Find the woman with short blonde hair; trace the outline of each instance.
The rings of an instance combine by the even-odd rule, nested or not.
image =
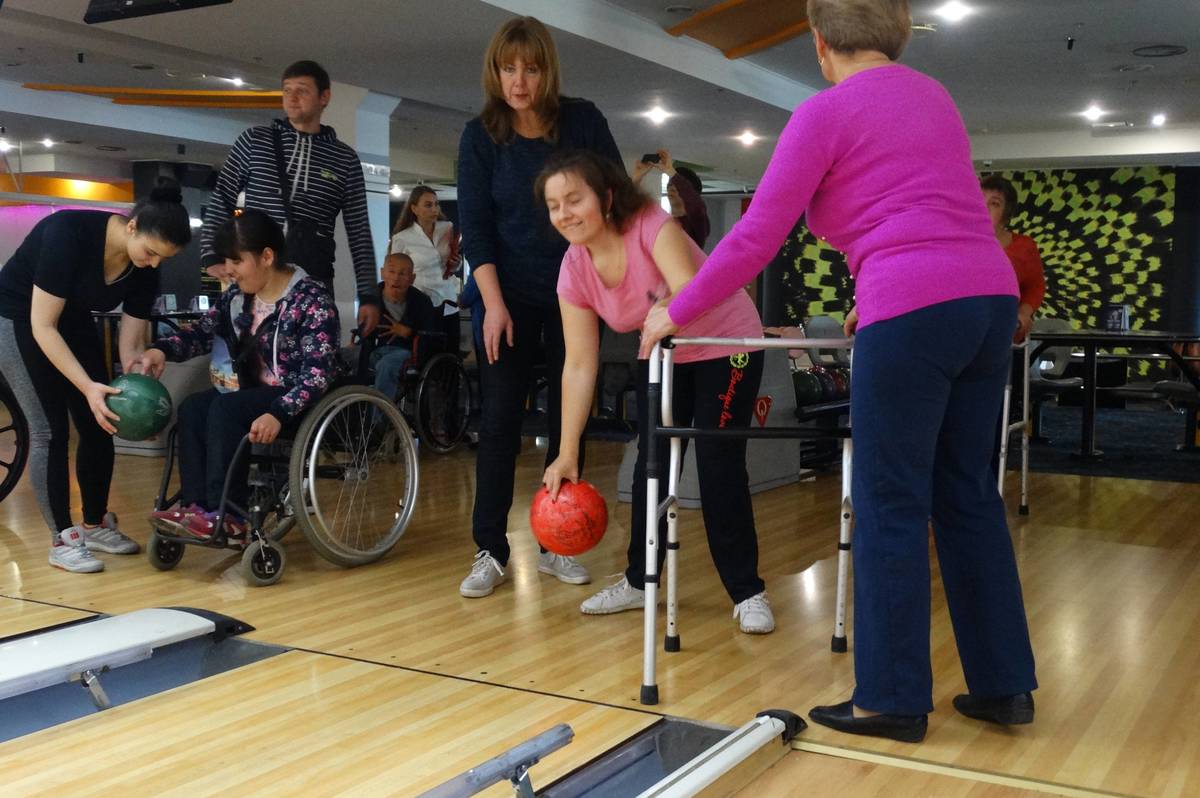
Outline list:
[[[802,213],[812,231],[846,254],[857,300],[844,325],[855,338],[851,412],[853,431],[855,691],[848,701],[811,710],[812,720],[841,731],[913,742],[923,740],[932,703],[928,522],[932,519],[943,585],[969,693],[954,698],[955,709],[970,717],[1002,724],[1031,723],[1036,679],[1015,556],[990,461],[1016,321],[1017,283],[980,195],[965,127],[948,92],[932,78],[895,63],[910,36],[908,0],[809,0],[808,7],[818,62],[831,87],[800,104],[789,121],[749,208],[691,281],[669,304],[652,310],[643,327],[643,351],[723,301],[769,264]]]

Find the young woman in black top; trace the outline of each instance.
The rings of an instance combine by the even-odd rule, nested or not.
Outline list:
[[[105,211],[71,210],[55,212],[39,222],[0,271],[0,366],[30,426],[29,479],[51,534],[50,564],[71,572],[97,572],[104,566],[90,551],[132,555],[139,550],[138,544],[121,533],[107,505],[114,460],[112,413],[104,403],[107,395],[118,392],[108,386],[101,343],[91,313],[123,306],[118,342],[121,363],[127,372],[139,361],[148,336],[150,311],[158,292],[157,267],[188,243],[192,232],[177,182],[164,180],[126,216]],[[68,463],[68,414],[77,429],[76,472],[83,504],[83,522],[74,525],[71,518]]]
[[[503,579],[510,551],[506,535],[508,514],[512,503],[516,458],[521,446],[521,420],[536,364],[544,360],[549,387],[548,414],[550,440],[546,464],[557,458],[561,383],[564,347],[556,290],[559,268],[568,244],[550,225],[545,206],[535,202],[533,183],[551,153],[560,149],[588,149],[622,163],[605,118],[591,102],[559,96],[559,65],[554,43],[544,25],[530,16],[511,19],[495,33],[484,58],[483,77],[486,104],[480,116],[468,122],[459,144],[458,205],[464,252],[479,296],[471,310],[483,314],[481,372],[482,402],[472,531],[477,550],[471,572],[461,584],[460,594],[469,597],[488,596]],[[537,569],[574,585],[590,581],[587,571],[573,559],[543,552]]]

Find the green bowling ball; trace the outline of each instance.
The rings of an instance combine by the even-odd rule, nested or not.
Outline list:
[[[120,390],[120,394],[109,395],[106,399],[106,406],[120,417],[119,421],[113,422],[118,437],[133,441],[144,440],[161,432],[170,422],[172,415],[172,400],[165,386],[157,380],[141,374],[123,374],[109,385]]]
[[[797,407],[803,407],[823,402],[823,387],[819,378],[813,373],[807,370],[800,370],[792,373],[793,382],[796,398]]]

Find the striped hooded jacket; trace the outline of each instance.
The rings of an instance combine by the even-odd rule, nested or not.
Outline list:
[[[272,129],[280,132],[284,164],[289,184],[293,217],[316,221],[322,235],[333,236],[337,214],[342,213],[354,266],[357,293],[360,300],[377,304],[375,255],[370,229],[362,167],[356,152],[338,139],[332,127],[323,125],[317,134],[299,132],[285,119],[275,119],[270,126],[250,127],[239,136],[227,158],[210,199],[200,237],[202,266],[208,266],[221,261],[221,257],[213,251],[213,238],[218,228],[234,214],[240,193],[245,192],[244,207],[263,210],[283,227],[287,217],[281,192]]]

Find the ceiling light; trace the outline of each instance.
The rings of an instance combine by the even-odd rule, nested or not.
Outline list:
[[[403,190],[401,186],[397,184],[393,184],[390,189],[389,192],[391,196],[397,199],[401,198],[403,194]]]
[[[1107,112],[1103,110],[1096,104],[1091,104],[1081,115],[1090,121],[1097,121]]]
[[[243,79],[239,77],[235,77],[230,80],[232,84],[237,87],[241,87],[244,83]]]
[[[189,224],[190,228],[195,229],[202,227],[203,222],[200,218],[194,217],[189,217]]]
[[[1167,118],[1165,114],[1159,113],[1153,116],[1151,120],[1152,125],[1156,127],[1160,127],[1164,125]]]
[[[950,22],[959,22],[974,11],[958,0],[951,0],[933,11],[935,14]]]
[[[49,148],[53,147],[55,142],[48,137],[43,139],[41,143],[44,147]]]
[[[673,115],[659,106],[655,106],[644,114],[653,124],[660,125],[668,118]]]
[[[12,149],[12,146],[7,139],[0,138],[0,153],[5,153]]]
[[[1159,44],[1135,48],[1132,52],[1135,56],[1147,58],[1160,58],[1178,56],[1188,52],[1188,48],[1180,45]]]
[[[743,145],[748,147],[752,145],[757,141],[759,137],[752,133],[750,130],[746,130],[739,136],[737,138]]]

